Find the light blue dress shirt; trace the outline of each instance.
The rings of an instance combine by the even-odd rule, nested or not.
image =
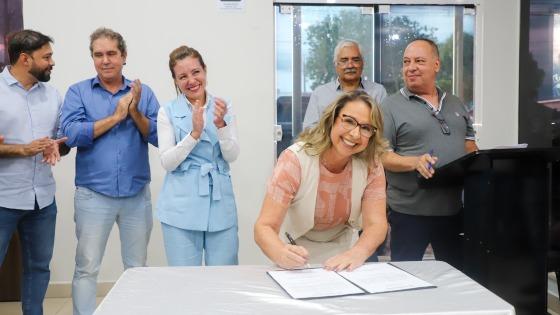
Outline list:
[[[61,125],[62,133],[69,138],[66,143],[69,147],[77,147],[75,185],[88,188],[96,192],[112,197],[127,197],[136,195],[150,180],[150,173],[148,153],[148,142],[157,147],[157,115],[159,108],[159,104],[152,90],[146,85],[142,84],[141,98],[138,105],[138,110],[149,119],[149,133],[147,138],[143,137],[132,118],[129,116],[102,135],[94,139],[94,123],[113,114],[120,98],[130,91],[129,85],[131,81],[123,77],[123,84],[120,90],[113,94],[104,88],[97,77],[73,84],[67,91],[61,113]]]
[[[62,101],[60,95],[54,87],[41,82],[36,83],[31,89],[27,90],[12,76],[7,65],[0,75],[0,134],[4,135],[6,144],[27,144],[37,139],[45,137],[54,138],[58,128],[58,118]],[[30,157],[0,157],[0,207],[23,210],[34,210],[36,201],[41,209],[53,203],[55,192],[55,184],[50,165],[42,162],[43,156],[41,153]]]

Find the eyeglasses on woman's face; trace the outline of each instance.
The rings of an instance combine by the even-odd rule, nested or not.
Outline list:
[[[369,138],[369,137],[373,136],[377,132],[377,128],[369,124],[359,124],[357,120],[353,117],[348,115],[343,114],[340,116],[342,128],[348,131],[350,131],[354,130],[354,129],[359,126],[359,131],[361,136]]]

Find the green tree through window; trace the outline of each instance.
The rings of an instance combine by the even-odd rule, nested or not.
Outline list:
[[[369,78],[373,78],[371,67],[373,49],[372,45],[373,33],[372,15],[356,14],[356,10],[344,10],[336,14],[328,15],[317,24],[311,25],[307,31],[307,41],[310,53],[305,65],[306,79],[310,80],[310,84],[312,91],[319,85],[329,82],[335,79],[336,75],[333,63],[333,59],[334,49],[339,41],[343,39],[351,39],[359,42],[362,48],[366,65],[370,65],[364,71],[364,75]]]
[[[402,68],[402,56],[408,42],[416,38],[428,38],[435,41],[434,34],[436,28],[430,28],[426,26],[422,26],[419,22],[411,20],[406,16],[401,16],[381,15],[382,19],[382,32],[381,37],[382,47],[380,47],[381,55],[381,84],[383,84],[389,94],[395,93],[403,84],[401,68]]]
[[[473,87],[474,83],[473,78],[474,68],[473,70],[474,52],[474,38],[472,34],[467,33],[463,33],[463,74],[462,72],[463,80],[463,102],[472,112],[473,100]],[[449,36],[443,43],[438,44],[440,52],[441,70],[438,79],[438,84],[443,90],[451,92],[453,88],[452,76],[453,77],[452,71],[453,65],[453,37]]]

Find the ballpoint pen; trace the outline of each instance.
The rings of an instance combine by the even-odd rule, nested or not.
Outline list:
[[[288,232],[285,232],[285,236],[286,236],[288,240],[291,245],[297,245],[295,241]],[[311,267],[309,263],[306,263],[304,267],[305,268],[311,268]]]
[[[297,245],[295,241],[288,232],[285,232],[285,236],[286,236],[288,240],[291,245]]]
[[[427,167],[428,170],[431,170],[433,166],[432,163],[428,162]],[[434,152],[433,148],[432,150],[431,148],[428,154],[430,155],[431,158],[433,156]]]

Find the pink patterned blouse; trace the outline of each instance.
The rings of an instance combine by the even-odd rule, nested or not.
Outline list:
[[[339,173],[332,173],[321,164],[314,220],[315,224],[313,229],[319,231],[325,230],[345,223],[349,219],[351,202],[352,163],[348,163],[344,170]],[[280,156],[267,186],[267,196],[286,207],[288,207],[298,191],[301,180],[301,167],[296,155],[291,150],[285,150]],[[380,162],[376,166],[371,166],[368,172],[367,185],[362,198],[362,207],[366,206],[374,201],[383,200],[386,198],[386,184],[384,170]]]

